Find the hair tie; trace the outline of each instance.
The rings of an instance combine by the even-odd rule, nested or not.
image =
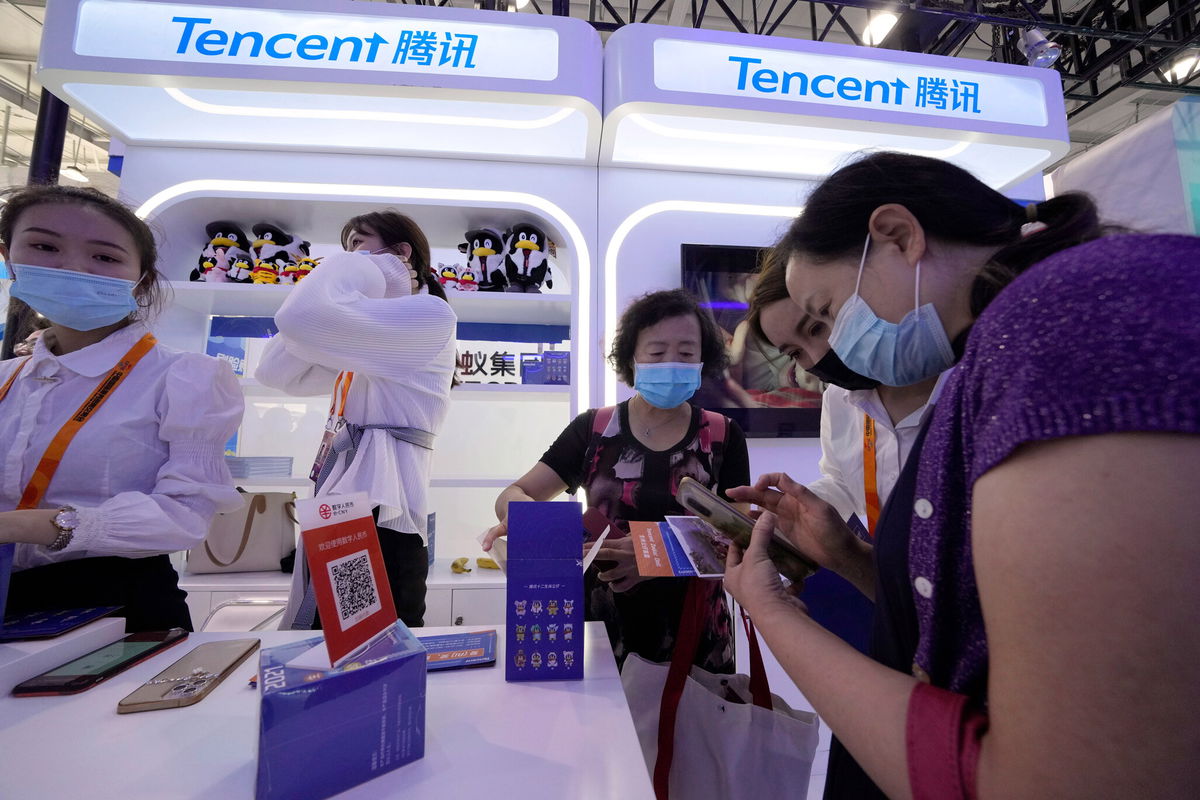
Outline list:
[[[1035,203],[1030,203],[1025,206],[1026,215],[1028,223],[1033,223],[1038,221],[1037,205],[1036,201]]]

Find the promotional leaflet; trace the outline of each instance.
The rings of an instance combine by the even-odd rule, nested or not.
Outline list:
[[[630,534],[634,539],[634,550],[639,574],[645,577],[722,577],[730,541],[706,522],[694,516],[667,517],[665,522],[630,522]]]
[[[296,509],[330,663],[336,667],[375,636],[396,622],[397,617],[369,501],[366,492],[340,496],[327,496],[296,501]]]
[[[417,637],[427,652],[427,671],[437,671],[474,667],[493,666],[496,660],[497,632],[492,630],[459,634]]]

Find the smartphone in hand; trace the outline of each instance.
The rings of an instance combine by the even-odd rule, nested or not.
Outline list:
[[[705,521],[744,551],[749,545],[755,521],[718,495],[690,477],[684,477],[675,498],[684,509]],[[768,553],[781,574],[793,581],[801,581],[818,570],[816,566],[776,529],[768,546]]]

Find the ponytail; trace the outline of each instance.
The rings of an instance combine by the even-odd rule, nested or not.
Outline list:
[[[1043,227],[1026,235],[995,253],[977,277],[971,290],[971,313],[977,317],[997,294],[1028,268],[1058,252],[1112,233],[1115,230],[1101,223],[1097,206],[1087,194],[1071,192],[1028,206],[1027,220]]]

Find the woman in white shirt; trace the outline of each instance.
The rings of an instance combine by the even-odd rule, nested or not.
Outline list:
[[[191,629],[190,615],[167,554],[200,544],[216,511],[233,511],[242,504],[223,459],[224,444],[240,425],[244,401],[229,366],[202,354],[181,352],[157,344],[143,319],[160,293],[154,238],[146,225],[124,206],[94,190],[45,185],[17,190],[0,210],[0,250],[15,277],[10,293],[51,322],[29,357],[0,362],[0,438],[7,446],[0,488],[0,544],[16,544],[7,613],[107,605],[123,605],[129,631],[161,630],[176,626]]]
[[[784,266],[768,256],[749,304],[748,320],[752,331],[828,385],[822,395],[820,478],[806,488],[835,507],[844,520],[854,513],[866,521],[872,532],[879,512],[894,486],[923,422],[934,405],[949,372],[908,387],[887,387],[847,369],[829,347],[823,323],[812,319],[788,297]],[[869,423],[873,429],[874,445],[864,442],[864,430]],[[868,446],[874,453],[873,464],[866,463]]]
[[[454,373],[457,318],[445,300],[431,285],[429,242],[413,221],[391,210],[353,218],[343,231],[342,244],[348,252],[331,256],[293,289],[275,318],[279,333],[269,343],[255,377],[261,382],[300,397],[333,393],[328,432],[333,433],[331,453],[313,473],[317,496],[366,492],[374,509],[389,581],[400,619],[412,628],[423,625],[428,558],[426,546],[429,474],[433,440],[444,422]],[[283,627],[319,627],[302,553],[298,553],[295,576]]]

